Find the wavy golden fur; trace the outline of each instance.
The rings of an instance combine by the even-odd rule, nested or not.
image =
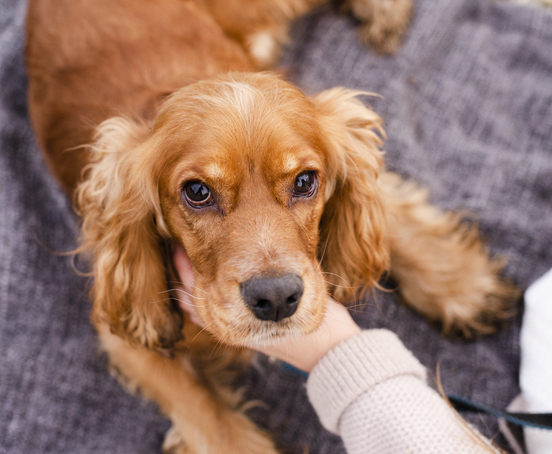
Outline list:
[[[499,276],[500,262],[490,259],[474,228],[463,225],[457,215],[445,214],[427,204],[425,192],[384,169],[381,147],[384,134],[380,117],[358,100],[362,93],[336,88],[309,98],[275,74],[254,72],[273,61],[291,18],[309,9],[317,1],[257,0],[244,6],[240,0],[156,0],[31,0],[29,5],[27,55],[30,112],[37,136],[51,169],[69,193],[73,193],[82,219],[82,249],[91,255],[93,320],[111,363],[131,389],[140,388],[145,395],[155,400],[174,423],[164,447],[177,452],[276,453],[273,443],[237,409],[237,398],[224,387],[228,364],[248,360],[248,353],[238,347],[315,330],[323,319],[327,292],[344,303],[376,284],[386,270],[396,278],[406,302],[448,331],[460,330],[466,335],[489,332],[507,313],[512,287]],[[302,287],[296,311],[282,319],[260,319],[244,302],[243,284],[262,277],[297,275]],[[394,0],[396,9],[380,8],[378,0],[351,0],[347,5],[365,21],[362,32],[383,49],[395,48],[410,15],[410,0]],[[170,246],[177,241],[187,250],[195,276],[194,302],[207,330],[203,331],[187,321],[171,292]],[[200,182],[212,192],[214,202],[200,209],[191,205],[185,193],[188,182]],[[297,195],[294,187],[300,175],[308,175],[312,190],[307,196]]]

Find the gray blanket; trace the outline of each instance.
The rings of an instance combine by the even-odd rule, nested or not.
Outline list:
[[[402,50],[394,57],[380,57],[357,43],[354,21],[325,8],[295,23],[292,42],[282,62],[298,85],[310,93],[337,85],[372,91],[384,96],[369,101],[385,120],[388,137],[386,144],[388,167],[431,188],[433,201],[447,210],[465,208],[475,213],[493,254],[504,254],[510,259],[505,273],[523,288],[552,266],[552,13],[489,0],[416,0],[416,15]],[[152,404],[127,394],[109,374],[89,321],[88,282],[73,271],[70,258],[52,251],[68,251],[76,246],[77,220],[68,202],[45,169],[29,124],[26,106],[26,80],[23,58],[25,1],[0,0],[0,453],[26,454],[37,453],[158,453],[169,423]],[[353,314],[363,328],[384,327],[394,330],[432,372],[439,363],[444,390],[464,395],[503,409],[518,392],[520,302],[518,315],[497,334],[472,342],[444,339],[417,314],[401,305],[396,295],[379,294],[377,307],[371,300]],[[344,453],[340,440],[323,430],[308,403],[302,378],[263,360],[243,378],[251,398],[261,399],[267,404],[252,411],[252,417],[273,433],[287,453],[301,453],[306,445],[312,453]],[[497,436],[497,422],[491,419],[469,415],[469,419],[488,437]]]

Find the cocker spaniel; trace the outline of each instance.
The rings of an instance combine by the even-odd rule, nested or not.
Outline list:
[[[328,291],[343,304],[376,285],[383,272],[390,272],[398,282],[405,301],[447,331],[458,330],[468,335],[492,331],[494,321],[505,316],[513,287],[499,276],[500,261],[490,259],[474,228],[426,203],[426,192],[384,169],[381,149],[383,133],[380,117],[357,99],[361,93],[337,87],[310,98],[275,74],[257,72],[274,61],[290,20],[314,6],[317,0],[33,0],[29,1],[27,54],[30,116],[50,168],[69,194],[75,194],[77,208],[82,217],[82,248],[91,256],[93,321],[112,364],[131,389],[137,388],[156,402],[174,423],[164,447],[183,453],[222,452],[232,454],[277,452],[269,436],[256,427],[238,408],[236,395],[227,389],[229,365],[248,362],[249,353],[240,346],[315,331],[323,318]],[[383,50],[394,50],[411,14],[410,0],[350,0],[347,7],[362,20],[362,37]],[[207,328],[203,331],[187,320],[171,292],[172,271],[170,248],[175,241],[186,249],[194,272],[196,311]]]

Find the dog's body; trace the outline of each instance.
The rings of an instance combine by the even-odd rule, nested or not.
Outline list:
[[[323,319],[327,290],[342,302],[375,285],[383,271],[390,270],[400,285],[405,300],[429,318],[441,322],[445,330],[482,333],[492,330],[492,321],[504,317],[513,289],[497,275],[501,265],[489,259],[473,228],[460,225],[458,216],[442,213],[427,204],[424,191],[383,170],[379,117],[353,98],[357,94],[338,88],[310,98],[274,75],[255,72],[274,60],[290,19],[312,7],[316,0],[198,1],[162,0],[31,0],[29,7],[27,56],[30,113],[37,136],[52,171],[70,194],[76,189],[77,205],[83,218],[83,249],[93,254],[93,320],[112,363],[132,389],[136,387],[157,402],[174,423],[164,446],[179,452],[275,453],[273,442],[236,409],[237,399],[222,386],[227,365],[247,359],[248,353],[236,347],[315,330]],[[196,277],[195,308],[206,326],[206,332],[187,322],[167,290],[169,270],[165,248],[173,240],[186,247]],[[381,26],[376,0],[353,0],[349,5],[354,13],[374,19],[364,27],[366,39],[395,46],[411,11],[408,0],[394,0],[396,12]],[[284,301],[265,296],[274,288],[285,296]],[[84,180],[76,187],[87,164]],[[81,146],[96,141],[91,149]]]

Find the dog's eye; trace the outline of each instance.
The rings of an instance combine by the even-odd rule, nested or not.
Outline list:
[[[310,197],[315,193],[317,185],[317,179],[315,171],[308,171],[302,173],[296,177],[293,191],[293,195],[297,197]]]
[[[191,206],[195,208],[205,207],[211,205],[213,201],[212,193],[210,188],[202,182],[196,180],[194,181],[190,181],[184,184],[182,194],[187,203]]]

